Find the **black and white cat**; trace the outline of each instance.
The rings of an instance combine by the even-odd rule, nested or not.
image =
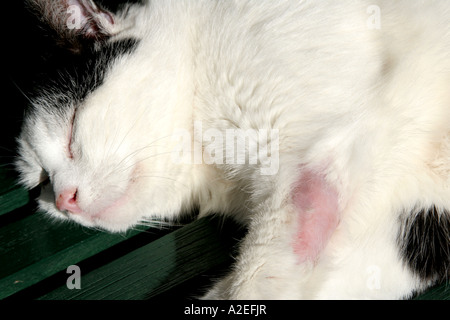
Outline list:
[[[18,168],[22,183],[30,189],[42,183],[39,207],[54,217],[76,221],[82,225],[120,232],[141,223],[175,219],[181,212],[198,206],[201,216],[217,213],[230,216],[248,227],[248,233],[240,246],[240,253],[228,275],[211,289],[205,299],[405,298],[449,277],[450,191],[450,4],[449,0],[422,1],[400,0],[323,1],[255,0],[152,0],[126,6],[114,14],[87,0],[46,1],[30,0],[29,4],[55,32],[58,41],[80,56],[77,63],[59,72],[39,89],[26,116],[19,140]]]

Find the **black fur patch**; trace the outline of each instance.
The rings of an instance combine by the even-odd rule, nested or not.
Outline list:
[[[440,281],[449,278],[450,272],[450,248],[449,244],[450,238],[450,212],[434,206],[430,208],[418,208],[401,216],[401,226],[398,239],[402,257],[412,271],[423,279],[429,281]]]
[[[87,95],[95,90],[103,83],[105,76],[114,60],[121,56],[132,53],[137,47],[139,43],[138,39],[131,38],[110,42],[103,43],[100,48],[89,50],[81,55],[63,56],[66,60],[57,62],[55,67],[44,74],[42,74],[34,91],[30,96],[38,98],[42,96],[56,98],[53,104],[55,108],[63,107],[69,103],[76,103],[84,100]]]

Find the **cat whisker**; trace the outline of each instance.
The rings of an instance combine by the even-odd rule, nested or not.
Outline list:
[[[124,164],[124,160],[121,160],[112,170],[110,174],[113,174],[119,172],[118,170],[120,169],[122,171],[126,171],[129,169],[134,167],[138,164],[149,159],[160,156],[169,154],[172,152],[164,152],[160,153],[157,153],[144,158],[140,159],[125,167],[121,168],[119,168],[120,164]]]
[[[161,147],[161,145],[154,144],[157,142],[168,138],[169,138],[173,136],[173,134],[168,135],[164,136],[163,136],[156,139],[152,141],[152,142],[145,146],[137,149],[132,152],[123,158],[120,162],[116,164],[117,167],[121,165],[124,162],[131,158],[137,154],[146,150],[150,148]],[[104,157],[105,159],[109,158],[109,156],[108,157]],[[116,151],[117,153],[117,150],[120,148],[117,148]]]
[[[143,219],[138,222],[139,227],[140,226],[141,226],[159,229],[162,230],[167,230],[173,228],[175,225],[173,223],[161,220],[145,219]]]
[[[148,175],[139,175],[133,178],[137,179],[141,179],[145,178],[152,179],[163,179],[172,181],[177,183],[186,188],[190,188],[187,185],[179,181],[174,178],[166,177],[166,176]]]
[[[144,147],[138,149],[132,152],[123,158],[120,162],[115,165],[118,166],[119,166],[133,156],[143,151],[153,147],[158,147],[158,145],[153,145],[151,144]]]
[[[11,81],[18,90],[29,103],[31,104],[33,103],[30,97],[28,97],[25,93],[14,80],[11,79]]]

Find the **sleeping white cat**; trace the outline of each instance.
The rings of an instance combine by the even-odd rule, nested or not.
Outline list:
[[[47,1],[37,0],[28,2],[55,31],[58,40],[79,56],[77,60],[37,90],[20,134],[17,165],[23,184],[30,188],[43,184],[38,205],[52,216],[111,231],[123,231],[139,223],[174,219],[183,211],[199,207],[199,216],[218,214],[229,215],[249,228],[232,270],[204,296],[210,299],[406,298],[449,276],[450,182],[450,3],[446,0],[427,1],[276,1],[154,0],[127,6],[115,15],[87,0]],[[271,160],[277,170],[261,174]],[[240,133],[221,144],[229,133]]]

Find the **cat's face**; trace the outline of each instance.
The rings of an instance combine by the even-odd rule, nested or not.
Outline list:
[[[171,161],[171,137],[174,128],[182,124],[171,116],[176,113],[184,120],[189,119],[189,111],[184,114],[173,110],[177,98],[171,77],[162,75],[165,70],[159,69],[159,64],[153,64],[151,54],[149,59],[142,60],[144,48],[139,37],[123,37],[113,37],[100,43],[86,52],[68,67],[62,70],[39,90],[26,116],[19,140],[19,156],[16,164],[21,176],[22,183],[31,189],[42,183],[43,188],[38,201],[40,209],[58,218],[70,219],[89,227],[98,227],[113,231],[123,231],[143,221],[150,221],[170,218],[188,202],[186,174],[187,168]],[[154,59],[158,59],[156,55],[164,53],[156,51]]]

